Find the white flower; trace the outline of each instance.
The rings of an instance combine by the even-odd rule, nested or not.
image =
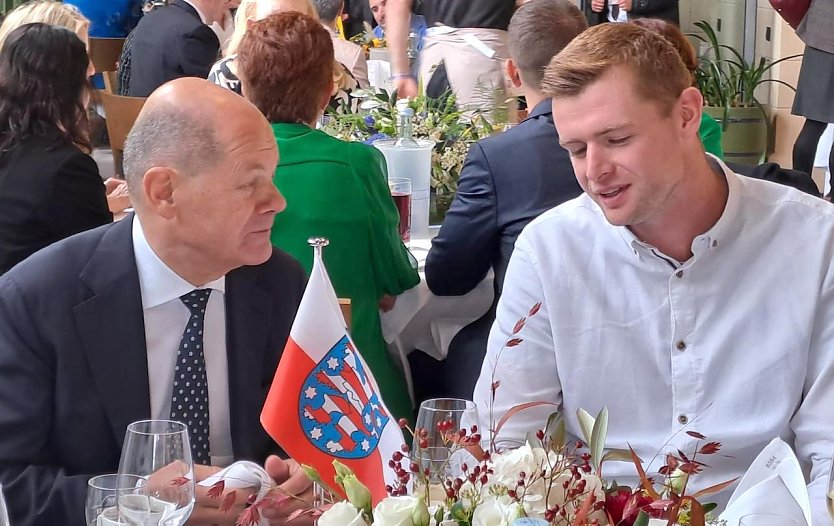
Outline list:
[[[509,526],[514,520],[523,516],[523,512],[519,505],[507,497],[495,497],[489,496],[479,505],[475,509],[472,520],[472,526]]]
[[[428,513],[422,514],[420,508],[425,506],[419,499],[413,496],[399,496],[397,497],[388,497],[381,501],[376,507],[373,512],[373,522],[374,526],[426,526],[428,523]]]
[[[329,509],[320,516],[317,522],[317,526],[369,526],[358,509],[348,502],[344,501],[336,503]]]

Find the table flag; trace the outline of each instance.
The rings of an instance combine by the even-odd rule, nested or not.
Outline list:
[[[393,452],[400,449],[404,442],[401,429],[384,404],[372,373],[354,345],[346,329],[337,298],[323,263],[319,249],[315,254],[312,272],[261,415],[261,424],[270,435],[294,460],[317,469],[324,482],[333,488],[335,472],[331,462],[335,459],[350,467],[371,492],[375,504],[387,496],[385,485],[394,483],[395,473],[386,466]]]

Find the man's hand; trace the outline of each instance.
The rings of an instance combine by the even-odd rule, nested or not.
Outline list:
[[[620,6],[624,11],[629,12],[632,10],[633,6],[633,0],[620,0]]]
[[[195,491],[195,505],[193,511],[186,524],[190,526],[234,526],[248,501],[250,495],[256,492],[257,488],[226,489],[222,495],[208,496],[211,488],[197,484]],[[194,465],[195,484],[218,472],[221,468],[212,466]],[[229,508],[221,511],[220,507],[234,490],[234,501],[224,503]]]
[[[593,12],[601,12],[603,9],[605,5],[605,0],[592,0],[591,8]]]
[[[405,97],[413,98],[417,96],[417,82],[413,77],[407,76],[399,77],[394,80],[394,86],[397,92],[397,97],[400,98],[407,98]]]
[[[113,178],[109,178],[104,182],[105,186],[107,201],[110,212],[115,214],[123,211],[123,210],[131,205],[131,203],[127,188],[126,182],[124,181]]]
[[[266,459],[264,466],[265,470],[278,485],[278,492],[274,494],[281,502],[276,504],[262,508],[262,516],[269,519],[271,526],[312,526],[314,520],[309,514],[288,521],[289,517],[298,510],[309,509],[312,505],[312,482],[306,475],[297,462],[291,459],[284,460],[272,455]],[[280,497],[287,496],[286,500]]]

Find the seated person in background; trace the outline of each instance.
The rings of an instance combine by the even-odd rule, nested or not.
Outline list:
[[[38,250],[73,234],[111,222],[113,218],[108,206],[106,190],[91,152],[86,107],[89,100],[89,60],[84,42],[73,32],[62,27],[38,23],[24,25],[5,35],[0,61],[0,275]],[[113,180],[113,190],[122,183]],[[16,20],[10,16],[6,23],[10,24]]]
[[[332,43],[327,30],[312,18],[293,11],[271,16],[252,25],[241,43],[238,62],[244,94],[268,117],[282,157],[282,163],[275,172],[274,183],[288,201],[287,207],[272,227],[272,242],[295,257],[309,271],[312,266],[313,252],[306,242],[311,236],[323,236],[331,241],[322,254],[337,295],[352,300],[352,338],[373,371],[387,406],[398,417],[411,416],[411,404],[402,373],[392,361],[382,335],[379,307],[391,305],[395,296],[419,283],[420,278],[398,233],[398,214],[386,182],[386,166],[382,154],[374,148],[357,142],[342,141],[315,129],[315,124],[328,102],[332,87]],[[265,63],[273,65],[267,72],[261,65]]]
[[[689,41],[676,24],[659,19],[651,18],[640,18],[632,21],[632,23],[667,38],[678,53],[692,76],[692,86],[697,86],[695,75],[698,67],[698,60],[694,49]],[[716,120],[703,111],[699,128],[699,136],[706,152],[712,154],[722,160],[724,156],[721,142],[722,136],[721,126]]]
[[[343,0],[312,0],[322,23],[327,28],[333,42],[335,60],[345,66],[353,78],[355,78],[361,88],[369,88],[367,61],[364,52],[361,46],[341,38],[336,29],[336,21],[342,14],[344,6]]]
[[[385,26],[386,20],[385,16],[387,0],[369,0],[369,4],[373,17],[377,24],[373,31],[375,38],[381,39],[385,39]],[[424,16],[412,13],[409,24],[409,33],[414,33],[417,37],[416,51],[419,52],[422,48],[422,42],[427,26]]]
[[[510,21],[508,38],[510,57],[507,62],[507,73],[513,85],[523,93],[531,109],[528,118],[506,132],[481,140],[472,146],[462,171],[456,196],[427,257],[425,270],[427,284],[434,294],[444,296],[465,294],[474,289],[492,267],[495,271],[495,303],[500,295],[505,273],[517,236],[528,223],[543,212],[583,193],[574,175],[567,151],[559,143],[559,133],[554,127],[550,100],[538,88],[547,64],[572,39],[587,27],[584,17],[571,0],[533,0],[520,8]],[[445,369],[448,374],[447,388],[457,390],[449,396],[469,397],[474,386],[486,348],[487,337],[494,317],[493,308],[484,317],[465,328],[452,341]]]
[[[777,435],[792,444],[808,474],[814,524],[830,524],[824,500],[834,441],[834,361],[831,350],[834,340],[834,206],[794,189],[737,175],[704,151],[698,135],[703,98],[691,84],[691,75],[666,38],[632,24],[601,24],[577,36],[547,67],[541,90],[553,98],[553,116],[563,146],[570,152],[576,176],[586,193],[539,216],[519,236],[507,273],[486,357],[474,396],[485,428],[521,402],[546,401],[561,406],[570,436],[581,436],[574,414],[580,407],[594,414],[606,405],[610,412],[606,448],[632,447],[643,460],[676,449],[691,451],[695,440],[683,431],[694,430],[722,444],[722,457],[689,482],[691,492],[743,475],[757,454]],[[496,440],[523,440],[527,432],[541,428],[551,407],[523,410],[508,420]],[[631,463],[607,463],[605,475],[627,485],[637,481]],[[526,317],[519,346],[503,348],[518,321]],[[729,495],[727,489],[710,498],[723,507]],[[531,317],[529,313],[538,302],[542,309]]]
[[[183,77],[193,77],[206,78],[212,65],[219,57],[220,43],[217,35],[210,27],[213,22],[222,18],[225,9],[224,0],[172,0],[169,4],[146,14],[126,40],[119,66],[120,93],[127,96],[146,97],[158,87],[171,80]]]
[[[270,245],[269,227],[286,203],[271,181],[278,156],[268,123],[247,100],[199,79],[179,79],[159,89],[148,99],[125,144],[124,166],[136,213],[119,222],[70,237],[42,250],[0,278],[0,479],[14,526],[83,525],[86,484],[91,475],[116,472],[126,428],[133,421],[152,418],[205,423],[189,428],[197,481],[220,467],[239,459],[261,461],[279,449],[260,426],[259,416],[305,286],[304,272],[291,257]],[[201,490],[189,525],[233,525],[247,498],[244,494],[228,513],[218,510],[221,499],[210,499]],[[176,370],[184,363],[198,372],[197,395],[211,401],[206,407],[180,410],[173,405],[184,376]],[[270,458],[265,467],[290,493],[301,493],[309,483],[294,463]],[[193,320],[204,327],[194,346],[205,349],[186,356],[186,331]],[[292,505],[268,511],[278,521],[294,510]],[[189,304],[195,293],[206,305],[200,312]],[[207,451],[196,446],[209,441]]]

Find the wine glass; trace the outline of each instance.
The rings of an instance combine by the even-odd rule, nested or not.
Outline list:
[[[147,501],[125,502],[120,503],[121,516],[127,519],[128,524],[170,526],[180,526],[187,520],[193,510],[195,499],[195,486],[193,465],[187,427],[184,423],[166,420],[147,420],[132,423],[128,426],[119,466],[119,474],[137,475],[148,479],[147,491],[148,497]]]
[[[143,477],[132,475],[106,474],[93,477],[88,481],[87,497],[85,513],[88,526],[114,526],[128,523],[120,517],[119,509],[121,504],[132,501],[137,501],[147,503],[147,480]]]
[[[413,448],[414,459],[423,470],[429,469],[429,483],[437,483],[449,476],[459,476],[462,472],[462,464],[473,459],[465,450],[460,440],[462,430],[469,437],[480,432],[477,426],[477,408],[474,402],[461,399],[439,398],[427,400],[421,403],[418,413]]]
[[[793,518],[778,514],[760,513],[754,513],[752,514],[744,515],[739,520],[739,526],[800,526],[800,522]]]
[[[0,485],[0,526],[9,526],[10,524],[7,507],[4,495],[2,489],[2,485]]]

